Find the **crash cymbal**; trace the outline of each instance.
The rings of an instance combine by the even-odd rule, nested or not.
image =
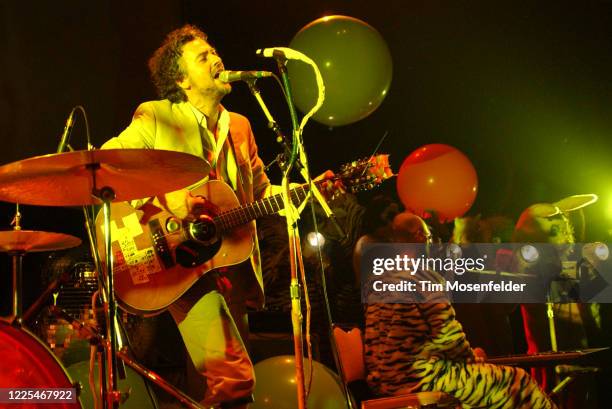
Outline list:
[[[82,241],[78,238],[70,235],[59,233],[55,233],[40,231],[18,230],[10,230],[8,231],[0,231],[0,252],[26,252],[24,253],[51,251],[61,250],[79,246]]]
[[[125,201],[159,195],[186,187],[208,175],[210,168],[206,161],[193,155],[172,151],[148,149],[111,149],[107,150],[77,151],[35,157],[11,163],[0,167],[0,200],[25,204],[52,206],[73,206],[103,203],[92,192],[109,186],[115,193],[115,201]]]

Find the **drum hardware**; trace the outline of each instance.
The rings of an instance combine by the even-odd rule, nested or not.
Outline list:
[[[64,256],[53,262],[60,265],[59,285],[50,284],[48,289],[56,287],[50,294],[47,290],[41,297],[49,301],[44,308],[40,309],[41,313],[36,315],[32,322],[38,330],[39,335],[50,347],[66,366],[89,358],[89,346],[85,341],[85,336],[71,323],[73,319],[87,325],[97,327],[97,315],[104,313],[99,303],[95,301],[98,288],[97,275],[91,262],[78,262],[69,268],[61,265],[69,256]],[[58,270],[46,272],[50,278],[57,276]],[[68,320],[57,311],[61,311],[72,318]],[[99,320],[103,323],[104,319]]]
[[[129,357],[125,348],[123,348],[117,352],[117,356],[130,367],[147,379],[148,379],[176,398],[183,404],[188,407],[194,409],[206,409],[186,394],[176,388],[154,372],[141,365]]]
[[[87,339],[90,345],[96,348],[98,356],[97,361],[102,363],[104,362],[101,356],[105,350],[104,339],[95,327],[84,323],[76,319],[63,309],[53,305],[50,308],[51,313],[67,322],[82,336]],[[113,396],[120,404],[123,403],[129,398],[130,390],[122,391],[116,389]],[[126,375],[122,366],[117,367],[117,380],[122,379],[120,380],[126,379]],[[103,365],[98,366],[99,373],[97,378],[100,380],[104,380]],[[99,382],[100,389],[97,392],[98,396],[104,396],[103,382]],[[89,370],[93,370],[93,366],[91,366]],[[90,385],[93,390],[94,386]]]
[[[69,276],[68,272],[64,272],[56,279],[51,282],[45,289],[42,293],[30,307],[24,313],[22,317],[23,322],[27,323],[31,322],[38,312],[43,308],[45,303],[47,302],[60,286],[65,283],[69,280]]]
[[[72,391],[78,395],[79,389],[78,383],[72,383],[69,377],[61,364],[49,349],[29,331],[22,327],[23,318],[22,313],[22,277],[23,257],[28,253],[67,249],[79,245],[81,240],[70,235],[37,231],[21,230],[21,215],[18,203],[12,224],[14,230],[0,231],[0,252],[7,252],[12,258],[12,306],[11,325],[0,320],[0,336],[4,341],[0,340],[0,354],[3,358],[3,367],[12,369],[0,372],[0,387],[8,387],[73,388]],[[79,399],[75,396],[72,403],[60,404],[53,407],[69,408],[81,407]],[[41,299],[39,303],[27,311],[36,311],[45,300]],[[59,280],[57,280],[48,287],[57,287]]]
[[[151,381],[170,394],[186,406],[193,409],[203,409],[205,408],[186,394],[179,390],[169,383],[156,373],[143,366],[131,358],[126,347],[122,347],[117,353],[117,357],[120,359],[137,373]],[[84,324],[70,316],[67,312],[53,305],[51,309],[54,314],[69,322],[78,332],[85,333],[91,345],[99,345],[101,337],[97,329],[89,325]],[[120,392],[120,399],[121,403],[125,402],[128,398],[131,392],[130,390]],[[125,379],[127,376],[120,376],[120,379]]]
[[[27,253],[60,250],[77,246],[82,242],[78,238],[64,234],[39,231],[21,230],[21,223],[22,216],[19,209],[19,205],[17,202],[15,215],[12,222],[13,230],[4,231],[0,231],[0,252],[6,252],[12,257],[12,318],[15,322],[20,323],[22,319],[22,280],[23,258]]]
[[[72,382],[68,374],[55,355],[32,333],[20,325],[18,320],[14,320],[12,324],[0,320],[0,355],[2,359],[2,370],[0,370],[0,388],[71,388],[71,394],[76,394],[73,398],[71,403],[56,403],[51,406],[58,409],[69,409],[82,408],[79,396],[80,384]]]
[[[100,334],[98,333],[97,329],[74,318],[68,313],[64,310],[56,306],[51,306],[50,309],[52,313],[70,323],[73,327],[73,328],[81,333],[83,333],[92,345],[97,345],[100,338]]]
[[[190,185],[205,177],[209,172],[210,167],[205,161],[195,156],[179,152],[147,149],[116,149],[79,151],[40,156],[19,161],[0,167],[0,200],[36,205],[58,206],[103,205],[104,223],[104,249],[107,256],[112,251],[110,203],[114,201],[126,201],[161,195]],[[112,257],[106,257],[106,265],[101,270],[101,295],[106,313],[106,335],[103,342],[105,359],[101,360],[100,370],[106,375],[101,377],[102,400],[104,409],[117,408],[122,397],[118,390],[117,333],[115,324],[117,307],[113,289],[113,272]],[[20,298],[16,296],[21,287],[21,256],[18,251],[14,261],[14,316],[21,316]],[[88,230],[90,241],[96,240],[95,234]],[[93,250],[97,249],[96,243],[91,243]],[[96,253],[94,259],[100,260]]]

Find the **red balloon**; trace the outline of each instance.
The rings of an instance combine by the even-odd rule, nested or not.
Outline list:
[[[443,144],[431,144],[420,147],[410,154],[402,163],[397,180],[397,189],[399,198],[407,209],[422,217],[429,217],[434,211],[440,221],[449,221],[466,213],[472,205],[477,194],[478,182],[476,172],[471,162],[462,152],[451,146]]]

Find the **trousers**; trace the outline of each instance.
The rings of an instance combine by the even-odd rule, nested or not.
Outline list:
[[[239,286],[232,285],[230,290],[219,285],[219,276],[215,273],[211,273],[197,283],[178,300],[169,307],[169,311],[177,325],[188,353],[196,369],[205,379],[205,393],[201,403],[205,406],[215,406],[250,397],[254,389],[255,379],[253,366],[242,338],[248,339],[248,323],[246,319],[246,308],[242,299]]]

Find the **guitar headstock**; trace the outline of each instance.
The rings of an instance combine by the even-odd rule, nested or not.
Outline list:
[[[394,175],[389,163],[389,154],[379,154],[371,157],[361,159],[342,165],[339,172],[336,175],[342,182],[346,190],[353,193],[372,189],[381,184],[384,180],[388,179]]]

